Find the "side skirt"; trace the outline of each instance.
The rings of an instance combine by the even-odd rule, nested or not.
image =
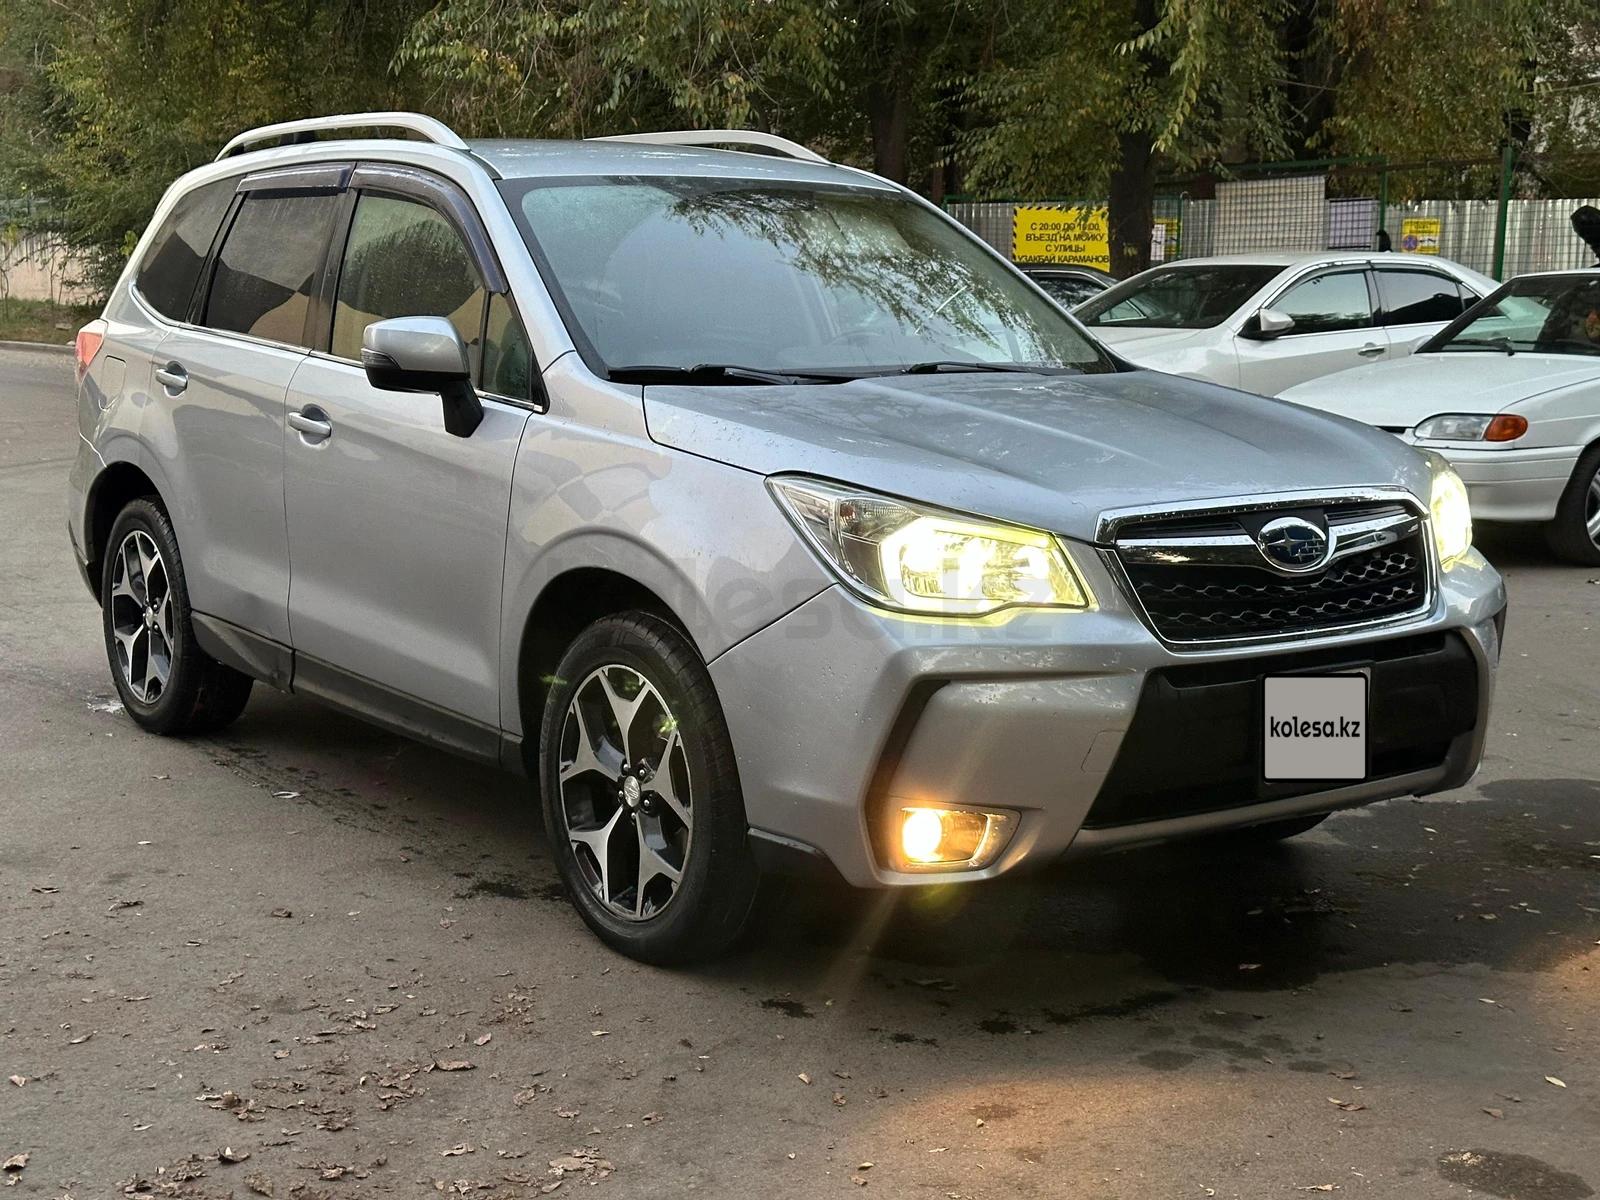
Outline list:
[[[304,654],[221,619],[194,612],[192,622],[200,649],[220,661],[282,691],[311,696],[369,723],[484,763],[524,773],[521,739],[486,724],[462,716]]]

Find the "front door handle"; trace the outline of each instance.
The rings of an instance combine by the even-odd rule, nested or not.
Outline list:
[[[1369,343],[1363,346],[1358,352],[1359,356],[1370,358],[1386,353],[1387,346]]]
[[[154,372],[155,379],[168,391],[175,394],[184,391],[187,385],[188,377],[185,369],[179,362],[173,361],[161,367],[156,368]]]
[[[302,434],[307,441],[319,442],[332,436],[333,428],[322,410],[314,406],[308,406],[303,410],[290,412],[287,419],[289,426]]]

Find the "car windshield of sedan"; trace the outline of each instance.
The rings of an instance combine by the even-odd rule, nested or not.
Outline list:
[[[1600,357],[1600,273],[1529,276],[1513,280],[1477,304],[1420,348],[1422,352],[1481,352],[1512,354],[1519,352]]]
[[[1236,312],[1248,299],[1284,270],[1281,266],[1251,264],[1181,265],[1152,269],[1114,286],[1076,309],[1075,314],[1090,327],[1113,328],[1136,327],[1187,329],[1214,328]]]
[[[921,203],[875,188],[710,178],[588,177],[572,179],[507,181],[500,186],[586,363],[609,378],[634,382],[836,382],[870,375],[943,370],[1113,371],[1115,365],[1071,320],[960,228]]]

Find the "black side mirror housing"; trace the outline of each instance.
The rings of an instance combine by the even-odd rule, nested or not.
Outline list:
[[[388,319],[370,324],[363,333],[362,363],[369,382],[378,389],[418,393],[436,393],[441,397],[445,430],[453,436],[468,438],[483,420],[483,408],[471,381],[467,349],[453,325],[444,317],[425,316]]]

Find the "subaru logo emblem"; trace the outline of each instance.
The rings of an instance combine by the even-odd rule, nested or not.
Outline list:
[[[1301,573],[1319,569],[1327,563],[1332,551],[1331,539],[1323,530],[1310,522],[1299,517],[1287,516],[1274,519],[1261,527],[1256,539],[1260,552],[1271,566],[1284,572]]]

